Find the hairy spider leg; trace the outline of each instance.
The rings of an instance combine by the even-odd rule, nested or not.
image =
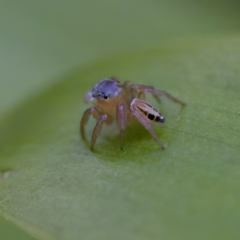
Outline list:
[[[117,105],[117,115],[116,113],[117,119],[117,125],[119,129],[120,133],[120,147],[122,151],[123,148],[123,141],[125,130],[127,124],[127,120],[126,109],[124,105],[124,104],[121,103]]]
[[[96,108],[95,107],[91,107],[86,110],[85,111],[80,122],[80,130],[81,136],[83,140],[86,140],[85,133],[85,127],[88,122],[90,114],[92,114],[95,119],[99,119],[103,113]]]
[[[180,100],[176,98],[170,94],[162,90],[158,90],[153,87],[149,86],[141,85],[137,84],[133,84],[132,87],[133,89],[138,90],[139,90],[138,97],[141,99],[145,99],[146,92],[152,94],[155,99],[159,102],[161,102],[159,96],[164,96],[176,103],[181,104],[183,106],[187,105],[186,104]]]
[[[137,93],[136,89],[132,88],[132,84],[133,85],[130,81],[125,81],[123,84],[124,89],[126,90],[131,100],[132,100],[137,97],[138,97],[138,91]]]
[[[134,104],[135,100],[135,98],[131,103],[130,109],[132,113],[133,113],[141,124],[149,131],[153,138],[162,149],[166,149],[165,148],[158,137],[156,133],[152,127],[151,123],[149,123],[149,122],[142,114],[138,109],[136,104]]]
[[[91,145],[91,150],[93,150],[95,144],[98,136],[101,130],[104,123],[108,125],[112,123],[112,118],[106,114],[103,114],[98,120],[96,124],[92,134]]]

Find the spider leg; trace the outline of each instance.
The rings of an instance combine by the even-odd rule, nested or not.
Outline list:
[[[136,99],[134,99],[131,103],[130,109],[132,113],[143,126],[149,131],[153,138],[162,149],[166,149],[165,148],[158,137],[151,124],[149,121],[148,116],[145,116],[142,112],[138,106],[139,105],[135,102],[142,102],[143,104],[145,103],[140,100]]]
[[[146,99],[145,98],[146,93],[148,93],[152,94],[155,99],[159,102],[160,102],[160,96],[164,96],[176,103],[181,104],[183,106],[187,105],[186,104],[180,100],[176,98],[170,94],[162,90],[158,90],[150,86],[141,85],[137,84],[135,84],[131,86],[133,87],[131,88],[135,89],[135,91],[139,90],[138,96],[142,99]]]
[[[93,150],[95,144],[98,136],[101,130],[104,123],[106,124],[110,124],[112,122],[112,118],[110,118],[107,114],[103,114],[98,120],[92,134],[91,145],[91,150]]]
[[[155,89],[151,86],[149,86],[137,84],[131,84],[131,86],[130,86],[132,90],[135,94],[135,95],[138,99],[145,100],[146,98],[146,96],[147,90],[151,89]],[[157,98],[153,95],[160,104],[160,100],[158,96]]]
[[[129,81],[125,81],[122,85],[124,89],[128,92],[130,99],[132,99],[138,96],[138,92],[134,89],[132,87],[132,83]]]
[[[126,110],[124,104],[118,104],[117,109],[117,125],[120,131],[120,147],[122,151],[123,148],[123,142],[124,134],[127,122]]]
[[[97,108],[93,107],[89,108],[84,112],[84,113],[80,122],[80,130],[81,136],[83,140],[86,140],[85,133],[85,126],[87,123],[89,119],[90,114],[92,114],[95,119],[99,119],[102,114]]]

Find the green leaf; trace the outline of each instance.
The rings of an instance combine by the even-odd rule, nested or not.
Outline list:
[[[54,87],[25,103],[1,124],[0,133],[0,169],[7,177],[0,179],[0,214],[14,222],[41,239],[197,239],[239,239],[240,204],[240,169],[239,165],[240,147],[240,55],[240,37],[235,37],[191,40],[163,45],[139,52],[130,52],[109,57],[98,63],[67,77]],[[159,148],[145,129],[138,124],[128,127],[123,152],[119,148],[119,136],[107,135],[108,129],[104,129],[103,133],[99,138],[94,152],[89,151],[89,144],[84,143],[79,137],[79,121],[84,110],[88,107],[82,100],[83,96],[99,79],[116,75],[122,80],[128,79],[135,83],[147,84],[166,91],[186,102],[187,106],[182,109],[163,98],[161,107],[153,102],[167,118],[164,126],[156,130],[163,143],[167,146],[165,152]],[[94,123],[93,119],[88,125],[87,134],[89,140]]]
[[[7,240],[33,240],[36,239],[32,237],[27,234],[21,230],[13,224],[1,218],[0,219],[0,234],[2,239]]]

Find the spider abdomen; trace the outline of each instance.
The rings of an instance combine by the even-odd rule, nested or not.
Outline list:
[[[149,120],[155,122],[162,122],[162,124],[165,120],[161,113],[160,113],[154,108],[151,105],[144,101],[135,98],[132,102],[133,105],[135,105],[136,109],[137,110],[142,114]]]

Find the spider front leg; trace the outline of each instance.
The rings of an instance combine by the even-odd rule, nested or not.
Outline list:
[[[156,133],[152,127],[151,123],[154,122],[162,122],[162,124],[165,120],[164,118],[157,110],[147,103],[146,102],[139,99],[135,98],[131,103],[130,109],[132,113],[137,119],[150,133],[159,146],[163,149],[165,149],[165,148],[158,137]]]
[[[103,114],[98,120],[92,134],[91,145],[91,150],[93,150],[95,144],[98,136],[101,130],[104,123],[108,125],[112,123],[112,118],[106,114]]]
[[[123,141],[125,129],[127,124],[127,120],[126,111],[124,104],[118,104],[117,109],[117,125],[120,131],[120,147],[122,151],[123,148]]]
[[[94,107],[90,107],[92,108],[88,108],[84,113],[81,120],[80,125],[80,130],[81,136],[83,140],[86,140],[85,133],[85,126],[89,120],[89,116],[92,114],[95,119],[99,119],[100,117],[103,113],[102,113],[96,108]]]
[[[102,113],[101,111],[94,107],[91,107],[86,110],[83,115],[80,124],[80,129],[81,135],[83,140],[86,140],[85,133],[85,126],[87,123],[89,119],[89,116],[92,114],[94,118],[98,120],[93,131],[91,141],[91,149],[92,151],[96,141],[96,140],[102,128],[102,126],[104,123],[109,124],[111,124],[112,120],[108,115]]]
[[[159,102],[160,102],[160,96],[164,96],[176,103],[181,104],[183,106],[187,105],[186,104],[180,100],[176,98],[170,94],[162,90],[158,90],[153,87],[149,86],[142,85],[136,84],[137,85],[132,85],[132,87],[135,91],[139,90],[138,97],[139,98],[145,99],[146,92],[152,94],[155,99]]]

